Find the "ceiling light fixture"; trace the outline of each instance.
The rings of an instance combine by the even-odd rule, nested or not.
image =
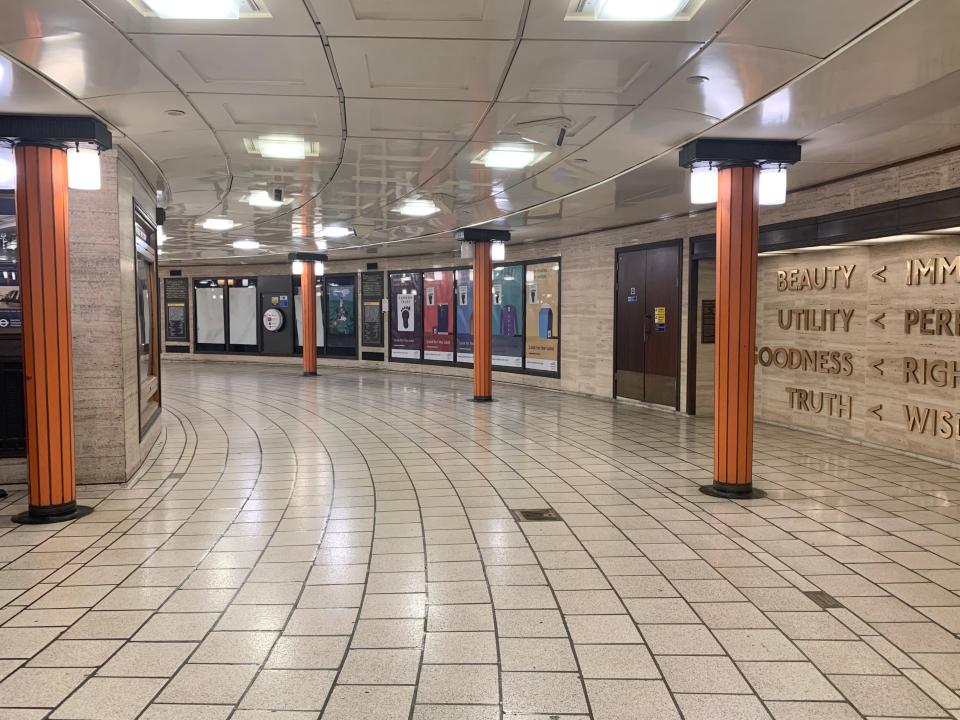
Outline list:
[[[505,260],[505,252],[506,244],[502,242],[493,242],[491,245],[491,260],[494,262],[500,262]]]
[[[325,272],[325,267],[323,261],[315,261],[314,265],[316,277],[323,277]]]
[[[522,169],[534,165],[551,153],[547,152],[537,152],[531,146],[523,144],[514,144],[512,145],[498,145],[483,151],[473,160],[474,164],[482,164],[488,168],[499,169]]]
[[[202,226],[205,230],[216,231],[227,231],[232,229],[235,225],[234,221],[227,218],[208,218],[203,222]]]
[[[319,143],[308,141],[302,137],[290,135],[273,134],[260,136],[255,139],[244,138],[245,150],[250,154],[258,154],[262,157],[271,159],[294,160],[302,160],[308,157],[318,157],[320,150]]]
[[[324,226],[320,233],[322,237],[333,238],[342,238],[350,235],[354,232],[349,228],[337,226]]]
[[[90,148],[76,148],[67,152],[68,187],[72,189],[79,190],[101,190],[101,183],[100,155],[99,150]]]
[[[291,267],[291,271],[293,275],[301,275],[303,271],[303,261],[299,260],[293,260]]]
[[[323,251],[328,249],[328,245],[326,240],[321,238],[322,239],[315,239],[315,243],[317,250]]]
[[[257,190],[249,193],[247,200],[248,204],[253,207],[266,208],[276,208],[280,207],[284,204],[283,201],[274,200],[265,190]]]
[[[778,164],[761,168],[759,180],[759,204],[766,206],[782,205],[786,203],[787,183],[787,171],[786,166]]]
[[[159,225],[157,228],[157,234],[156,243],[158,247],[163,246],[167,238],[163,226]]]
[[[711,164],[694,166],[691,170],[690,183],[690,200],[692,204],[712,204],[718,202],[719,180],[718,169]]]
[[[240,3],[236,0],[143,0],[149,9],[158,17],[164,19],[211,20],[235,20],[240,18]]]
[[[440,209],[432,200],[420,198],[418,199],[409,199],[403,202],[399,208],[394,211],[403,215],[413,217],[425,217],[433,215],[441,211]]]
[[[254,250],[259,249],[260,245],[258,241],[246,239],[247,240],[237,240],[232,243],[232,248],[240,250]]]
[[[689,3],[689,0],[598,0],[596,4],[595,15],[598,20],[629,21],[657,21],[677,19]]]

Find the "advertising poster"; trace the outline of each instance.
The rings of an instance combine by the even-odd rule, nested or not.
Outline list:
[[[17,233],[15,216],[0,216],[0,335],[7,334],[20,334],[22,328],[21,305],[21,299],[18,275]]]
[[[383,325],[382,301],[385,296],[385,289],[384,274],[379,271],[361,273],[362,320],[362,344],[367,347],[383,347],[384,332]]]
[[[473,273],[472,269],[462,269],[455,272],[456,285],[455,292],[456,316],[456,359],[458,363],[473,364]]]
[[[526,309],[525,332],[525,367],[533,371],[556,373],[559,369],[559,292],[560,270],[559,261],[527,264],[525,274],[525,295]]]
[[[523,348],[524,277],[522,265],[507,265],[493,268],[493,328],[492,363],[494,367],[522,368]]]
[[[454,358],[455,332],[454,323],[456,318],[454,300],[454,271],[427,271],[424,275],[424,359],[429,361],[453,363]]]
[[[326,339],[327,347],[350,348],[356,348],[356,277],[346,276],[325,278],[326,294],[326,314],[327,326]]]
[[[189,283],[187,278],[164,278],[164,300],[166,308],[166,316],[165,339],[169,341],[188,341],[188,309]]]
[[[390,335],[391,359],[418,361],[422,359],[423,331],[422,303],[421,293],[423,284],[421,273],[415,272],[390,274],[391,310]]]

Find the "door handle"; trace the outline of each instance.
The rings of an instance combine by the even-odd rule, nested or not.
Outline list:
[[[650,315],[645,315],[644,317],[643,332],[644,334],[643,337],[645,343],[647,341],[651,333],[651,325],[652,319]]]

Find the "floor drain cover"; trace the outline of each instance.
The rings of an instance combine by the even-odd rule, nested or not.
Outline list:
[[[516,519],[521,522],[532,522],[557,521],[561,520],[560,516],[552,509],[545,509],[512,510],[512,512]]]
[[[825,592],[821,591],[810,591],[804,593],[806,596],[823,609],[834,609],[844,607],[837,599]]]

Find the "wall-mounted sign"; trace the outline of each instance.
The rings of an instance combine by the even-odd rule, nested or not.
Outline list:
[[[164,279],[165,329],[165,340],[175,342],[185,342],[189,340],[188,318],[189,288],[189,279],[181,277]]]
[[[666,331],[666,307],[655,307],[654,312],[655,332],[661,333]]]
[[[384,336],[383,313],[387,310],[381,306],[384,301],[385,289],[384,272],[362,272],[361,279],[362,321],[362,345],[369,347],[383,347]]]
[[[716,301],[712,299],[702,299],[701,318],[701,344],[715,344],[716,312]]]
[[[284,314],[277,308],[271,307],[264,311],[262,318],[262,323],[265,329],[270,332],[279,332],[283,327],[285,321]]]

